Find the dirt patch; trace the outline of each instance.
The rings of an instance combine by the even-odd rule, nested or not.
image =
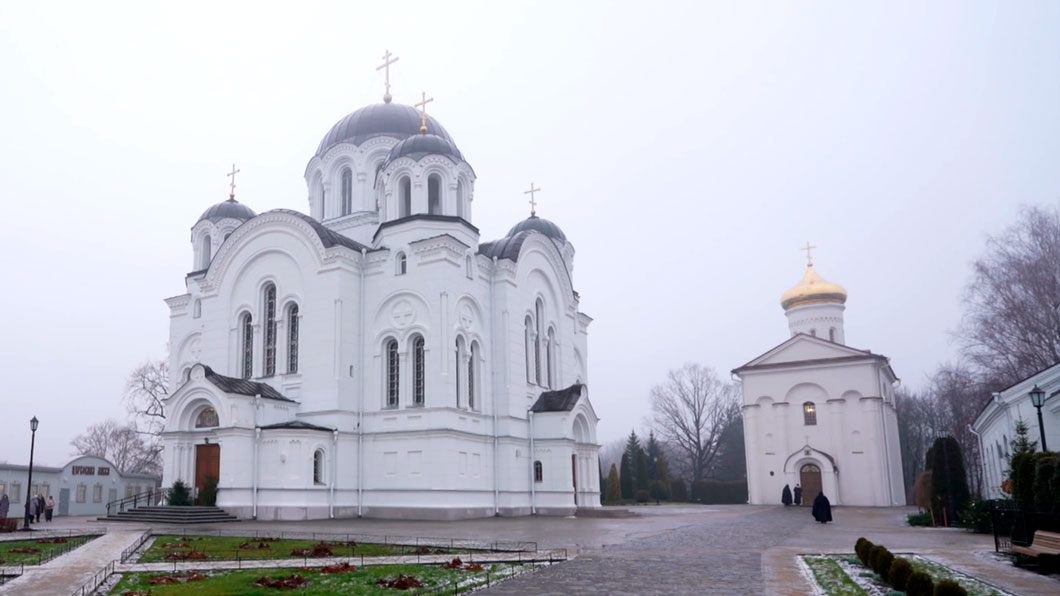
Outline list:
[[[258,586],[280,589],[296,589],[304,585],[310,585],[311,581],[299,575],[295,574],[284,578],[276,579],[265,577],[261,577],[253,583]]]
[[[334,556],[329,544],[322,542],[313,547],[312,549],[296,549],[291,551],[291,556],[327,557],[331,557]]]
[[[381,579],[376,581],[375,584],[382,587],[400,590],[407,590],[413,588],[420,588],[425,587],[424,584],[414,577],[401,574],[397,578],[391,579]]]

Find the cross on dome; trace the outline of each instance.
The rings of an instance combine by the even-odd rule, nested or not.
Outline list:
[[[798,249],[806,252],[807,256],[807,266],[812,267],[813,265],[812,250],[817,248],[816,246],[812,246],[807,240],[805,247]]]
[[[422,93],[422,97],[421,101],[415,104],[415,107],[421,108],[421,122],[420,133],[427,133],[427,120],[426,107],[427,103],[433,102],[435,98],[427,98],[425,91]]]
[[[225,175],[230,178],[230,200],[234,200],[235,196],[235,190],[236,186],[235,181],[235,175],[240,172],[233,162],[231,171]]]
[[[535,183],[531,182],[530,189],[524,192],[524,194],[529,194],[530,196],[531,216],[536,216],[536,208],[535,193],[542,190],[539,188],[535,188],[534,184]]]
[[[397,57],[392,55],[390,51],[386,50],[385,54],[382,56],[384,61],[382,65],[378,66],[376,70],[385,70],[385,86],[384,103],[390,103],[392,99],[390,92],[389,67],[400,59]]]

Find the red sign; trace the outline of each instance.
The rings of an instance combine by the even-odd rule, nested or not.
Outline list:
[[[97,470],[97,474],[101,476],[109,476],[110,468],[106,467],[98,467]]]
[[[72,475],[96,475],[96,468],[92,466],[72,466]]]

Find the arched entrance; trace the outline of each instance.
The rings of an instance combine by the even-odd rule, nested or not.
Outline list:
[[[820,467],[813,463],[807,463],[800,467],[799,481],[803,491],[803,502],[811,502],[818,494],[822,492],[822,477]]]

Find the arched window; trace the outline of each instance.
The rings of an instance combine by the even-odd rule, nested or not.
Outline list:
[[[253,331],[252,318],[250,313],[244,313],[241,317],[241,336],[242,368],[242,376],[245,380],[251,378],[253,373]]]
[[[398,349],[398,342],[394,339],[390,339],[386,344],[386,361],[387,399],[386,406],[392,408],[397,407],[399,402],[399,377],[400,369]]]
[[[406,274],[407,270],[407,260],[406,256],[403,252],[399,252],[396,257],[396,263],[395,261],[396,271],[396,275],[402,275]]]
[[[543,467],[541,461],[538,460],[534,462],[534,481],[538,483],[543,482]]]
[[[465,257],[465,262],[466,274],[467,278],[472,279],[474,278],[473,271],[473,260],[470,254]]]
[[[207,407],[198,414],[195,421],[195,428],[213,428],[219,426],[219,422],[218,415],[215,409],[211,407]]]
[[[554,388],[555,370],[554,354],[555,346],[555,332],[554,328],[549,328],[548,332],[546,348],[546,355],[547,385],[550,389]]]
[[[833,327],[829,329],[829,340],[833,342],[837,341],[836,340],[836,329],[837,328]]]
[[[465,199],[464,194],[464,188],[462,180],[457,180],[456,197],[456,215],[461,218],[465,218],[465,207],[464,203]]]
[[[287,374],[293,374],[298,372],[298,353],[299,331],[299,308],[296,303],[292,303],[288,306],[286,316],[288,329],[287,346]]]
[[[543,335],[542,323],[543,317],[543,301],[539,298],[536,302],[535,310],[536,318],[536,325],[534,341],[535,367],[535,378],[538,385],[543,385],[542,362],[542,355],[541,346]]]
[[[467,369],[468,403],[469,409],[475,409],[476,405],[475,396],[476,398],[476,368],[477,342],[472,342],[469,353]]]
[[[803,404],[804,420],[804,425],[817,425],[817,416],[816,407],[813,402],[806,402]]]
[[[456,372],[455,376],[456,388],[456,407],[461,407],[462,403],[461,395],[463,387],[465,386],[465,379],[467,368],[465,368],[466,350],[466,346],[462,337],[457,337],[455,344],[456,360]]]
[[[323,485],[326,483],[325,476],[325,453],[323,449],[318,449],[314,451],[313,462],[313,481],[315,485]]]
[[[813,328],[812,330],[811,328],[810,335],[814,337],[818,336],[817,335],[817,332],[815,328]]]
[[[275,375],[276,361],[276,286],[270,283],[264,288],[263,319],[264,323],[263,352],[264,359],[263,366],[263,376],[271,376]]]
[[[428,177],[428,214],[442,214],[441,195],[441,179],[437,174],[433,174]]]
[[[201,317],[201,299],[196,299],[193,304],[193,318],[197,319]]]
[[[411,184],[410,178],[404,177],[399,180],[399,204],[398,217],[401,218],[409,216],[412,211]]]
[[[414,385],[413,406],[423,406],[425,402],[425,339],[421,336],[416,336],[413,342],[413,363]]]
[[[352,212],[352,194],[353,180],[351,168],[343,168],[341,176],[341,215],[347,215]]]
[[[528,314],[525,319],[525,341],[526,379],[528,383],[534,383],[533,368],[533,352],[534,348],[533,333],[533,320]]]
[[[202,237],[200,248],[200,258],[199,269],[207,269],[211,261],[212,241],[210,235],[208,234]]]

